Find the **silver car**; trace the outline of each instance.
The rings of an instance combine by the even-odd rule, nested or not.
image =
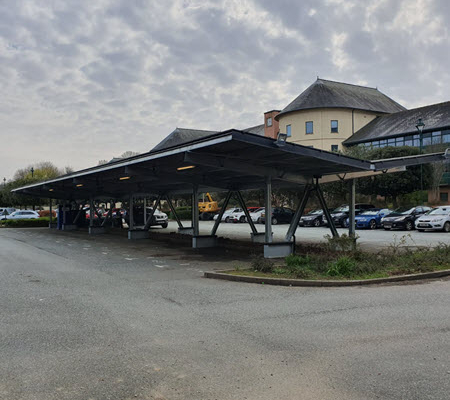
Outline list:
[[[419,231],[430,230],[441,230],[445,232],[450,232],[450,206],[441,206],[434,209],[428,213],[418,218],[415,222],[416,229]]]

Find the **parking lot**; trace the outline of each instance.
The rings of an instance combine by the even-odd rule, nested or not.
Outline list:
[[[130,241],[120,235],[110,234],[91,238],[84,232],[66,232],[37,228],[32,229],[0,229],[0,398],[9,400],[98,399],[264,399],[395,399],[445,399],[450,391],[449,324],[450,280],[438,280],[417,284],[338,288],[287,288],[203,279],[203,271],[233,266],[239,260],[218,250],[214,255],[150,240]],[[240,230],[245,226],[225,225],[221,229]]]
[[[433,247],[441,243],[450,243],[450,234],[442,232],[432,232],[404,231],[398,230],[386,231],[382,229],[371,230],[359,229],[356,231],[361,248],[370,249],[375,249],[386,248],[395,243],[399,243],[404,238],[406,246],[414,246]],[[218,235],[234,239],[250,241],[250,235],[251,229],[247,223],[221,223],[217,233]],[[325,235],[331,235],[330,230],[325,227],[298,227],[296,234],[296,242],[315,243],[326,242]],[[286,224],[272,226],[274,241],[283,240],[288,228],[288,224]],[[213,226],[213,221],[200,221],[200,234],[209,234]],[[167,232],[175,232],[179,226],[174,222],[169,222]],[[255,224],[259,232],[264,232],[264,225],[260,224]],[[337,228],[340,234],[348,233],[348,229]],[[189,226],[191,221],[183,221],[184,226]]]

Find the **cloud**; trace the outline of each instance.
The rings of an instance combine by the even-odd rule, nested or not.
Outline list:
[[[52,159],[60,167],[67,164],[80,168],[96,164],[99,159],[108,159],[127,150],[147,151],[177,126],[214,130],[252,126],[262,122],[264,111],[285,106],[319,76],[325,78],[375,86],[407,107],[411,107],[448,100],[450,55],[448,51],[450,6],[446,0],[375,0],[369,3],[355,0],[282,0],[275,2],[271,0],[170,0],[162,2],[141,0],[66,0],[62,2],[17,1],[0,3],[0,121],[2,142],[7,143],[8,151],[0,160],[1,173],[8,177],[28,163]]]

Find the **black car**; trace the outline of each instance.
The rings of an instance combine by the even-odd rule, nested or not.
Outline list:
[[[415,220],[432,209],[430,207],[422,206],[416,206],[418,207],[406,208],[399,208],[387,216],[381,219],[381,224],[385,230],[398,229],[405,230],[409,231],[415,229]]]
[[[299,225],[299,226],[303,226],[306,227],[311,226],[318,227],[324,224],[323,221],[324,214],[322,209],[316,209],[318,210],[313,210],[308,213],[300,218]],[[331,212],[333,210],[329,210],[331,214]]]
[[[335,225],[335,226],[339,226],[347,228],[349,224],[348,220],[349,216],[349,205],[343,205],[332,211],[331,216]],[[355,216],[365,211],[376,208],[373,204],[362,203],[356,203],[355,206]],[[324,217],[324,223],[328,226],[328,222]]]
[[[294,211],[288,208],[280,207],[274,207],[276,208],[272,208],[272,225],[276,225],[280,223],[290,223],[293,217],[294,213]],[[265,220],[266,216],[264,213],[261,217],[261,223],[265,224]]]

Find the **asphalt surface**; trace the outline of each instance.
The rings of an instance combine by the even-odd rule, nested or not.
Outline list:
[[[428,231],[424,232],[395,230],[389,231],[382,229],[371,230],[365,229],[358,229],[356,233],[358,237],[358,242],[363,249],[372,249],[387,248],[394,244],[400,244],[413,247],[434,247],[442,243],[450,244],[450,233],[438,231]],[[234,239],[250,241],[250,237],[251,227],[246,223],[221,223],[217,232],[218,235]],[[329,228],[325,227],[298,227],[296,233],[296,238],[297,242],[315,243],[322,243],[326,241],[325,235],[331,235]],[[288,224],[280,224],[272,227],[274,241],[283,241],[288,229]],[[213,226],[213,221],[200,221],[200,234],[209,234]],[[176,231],[178,226],[175,222],[171,221],[167,230],[169,232]],[[264,232],[264,225],[256,223],[256,227],[259,232]],[[348,229],[338,228],[339,234],[348,233]],[[184,226],[190,226],[190,221],[183,221]]]
[[[223,253],[202,255],[190,249],[169,248],[166,244],[147,240],[133,242],[115,235],[89,237],[83,232],[64,232],[35,228],[31,229],[0,229],[0,399],[10,400],[119,399],[263,399],[343,399],[347,400],[360,399],[447,399],[450,392],[450,280],[439,280],[418,284],[337,288],[287,288],[204,279],[201,272],[241,262]]]

